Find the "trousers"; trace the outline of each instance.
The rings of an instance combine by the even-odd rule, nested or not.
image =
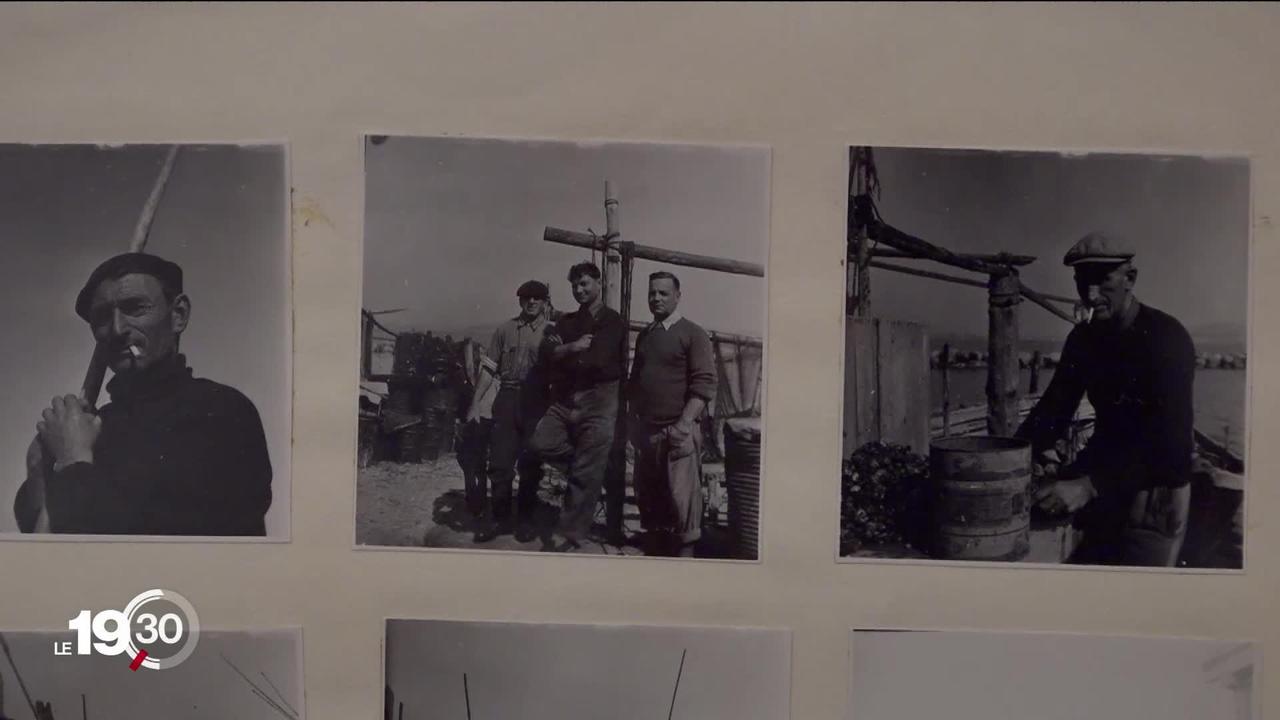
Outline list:
[[[529,442],[545,408],[545,403],[541,401],[538,393],[519,387],[501,387],[492,406],[493,424],[490,440],[488,468],[494,517],[499,521],[511,518],[513,487],[517,471],[519,476],[517,510],[522,517],[529,517],[537,504],[537,494],[543,475],[540,458],[529,450]]]
[[[463,472],[465,498],[468,509],[473,515],[478,516],[483,512],[487,496],[486,478],[489,449],[493,422],[488,418],[481,418],[470,422],[459,424],[456,447],[456,459]]]
[[[618,405],[618,381],[599,384],[572,394],[553,403],[539,421],[531,439],[530,448],[539,457],[565,471],[568,485],[561,513],[561,532],[567,539],[580,540],[589,532],[599,503],[611,449],[614,443]]]
[[[632,444],[635,451],[633,482],[642,525],[646,530],[677,535],[685,545],[700,539],[703,514],[701,451],[701,430],[696,424],[690,432],[681,432],[675,424],[653,424],[642,421],[632,422]]]
[[[1080,546],[1069,561],[1074,564],[1117,565],[1155,567],[1172,567],[1176,564],[1186,535],[1190,508],[1190,484],[1177,487],[1157,487],[1124,493],[1100,496],[1081,511],[1078,520],[1084,535]]]

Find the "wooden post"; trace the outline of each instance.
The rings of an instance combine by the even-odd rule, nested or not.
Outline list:
[[[616,190],[612,182],[605,180],[605,200],[606,232],[604,238],[607,244],[603,254],[602,274],[604,279],[604,301],[606,306],[616,310],[621,309],[621,255],[616,245],[620,237],[617,216],[618,201],[616,195]]]
[[[1017,304],[1021,301],[1020,286],[1016,270],[1008,268],[1006,272],[991,275],[989,281],[989,350],[988,373],[986,389],[988,408],[987,424],[989,435],[1008,437],[1017,430],[1019,402],[1019,384]]]
[[[82,704],[82,720],[87,720],[87,700],[85,694],[81,694]]]
[[[1040,378],[1040,372],[1042,361],[1041,351],[1037,350],[1033,352],[1031,360],[1029,394],[1034,395],[1039,394]]]
[[[466,672],[463,676],[464,684],[464,696],[466,708],[466,712],[467,720],[471,720],[471,712],[469,696],[469,689]]]
[[[627,425],[627,381],[630,364],[630,310],[632,299],[632,287],[634,259],[629,245],[624,245],[620,254],[619,275],[620,309],[624,330],[622,337],[623,378],[619,383],[618,410],[615,423],[614,440],[606,469],[605,484],[606,536],[608,541],[620,546],[626,542],[624,527],[626,480],[626,448],[628,440]]]
[[[942,407],[943,429],[943,437],[950,437],[950,405],[949,370],[951,349],[949,343],[945,343],[940,356],[939,362],[942,378]]]
[[[849,293],[847,313],[856,317],[864,318],[870,315],[870,270],[868,264],[870,258],[867,228],[859,223],[855,222],[855,198],[868,193],[867,170],[863,161],[862,148],[850,147],[850,180],[849,187],[848,226],[849,240],[852,245],[850,256],[852,263],[846,270],[849,277]]]
[[[362,379],[368,379],[372,373],[373,325],[372,316],[362,311],[361,319],[362,323],[361,349],[362,355],[361,362],[362,372]]]

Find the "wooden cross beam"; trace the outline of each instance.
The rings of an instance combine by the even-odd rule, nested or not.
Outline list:
[[[765,273],[763,265],[735,260],[671,250],[639,244],[631,244],[632,253],[635,258],[677,265],[757,277],[764,277]],[[547,226],[544,231],[544,241],[601,251],[606,251],[611,243],[605,239],[588,234]]]
[[[1004,265],[1021,266],[1029,265],[1038,259],[1034,256],[1003,253],[993,254],[955,253],[957,257],[973,259],[985,262]],[[869,251],[872,258],[908,259],[932,259],[927,257],[890,248],[876,248]]]

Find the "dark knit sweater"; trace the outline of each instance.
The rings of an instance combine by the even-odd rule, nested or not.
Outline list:
[[[558,336],[563,344],[571,343],[588,334],[592,335],[592,341],[586,350],[555,360],[550,359],[551,345],[544,342],[543,349],[551,374],[551,382],[554,400],[567,403],[574,393],[594,388],[601,384],[620,380],[625,373],[624,366],[623,347],[626,331],[620,314],[615,310],[600,305],[594,317],[588,310],[582,309],[563,315],[545,332],[549,336]]]
[[[47,478],[46,499],[51,529],[53,533],[228,536],[265,534],[264,516],[272,501],[272,471],[260,416],[251,401],[236,389],[205,379],[194,378],[181,355],[171,362],[148,370],[141,377],[117,377],[107,386],[113,401],[99,410],[103,428],[94,447],[94,463],[75,463]]]
[[[658,323],[653,324],[638,335],[629,386],[629,401],[633,413],[644,420],[657,424],[672,423],[679,419],[689,397],[700,397],[710,405],[714,400],[718,381],[711,340],[702,328],[685,318],[680,318],[668,330]]]
[[[1086,395],[1096,412],[1096,430],[1077,462],[1078,470],[1101,478],[1100,492],[1124,492],[1160,486],[1175,487],[1189,483],[1193,444],[1193,384],[1195,369],[1195,351],[1189,334],[1175,318],[1142,304],[1132,324],[1121,331],[1084,324],[1074,327],[1066,341],[1059,365],[1046,392],[1017,434],[1032,441],[1037,450],[1048,448],[1065,433],[1082,397]]]

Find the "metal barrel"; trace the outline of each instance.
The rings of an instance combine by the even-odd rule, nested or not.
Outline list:
[[[1023,440],[997,437],[952,437],[933,442],[930,447],[930,468],[935,492],[933,513],[936,533],[935,555],[941,559],[1005,561],[1022,559],[1029,550],[1030,500],[1028,496],[1031,473],[1031,444]]]
[[[757,559],[759,550],[759,524],[761,456],[761,420],[757,418],[737,418],[727,420],[724,425],[725,466],[725,481],[728,497],[728,521],[730,531],[736,543],[738,556],[743,559]]]
[[[402,463],[421,463],[423,459],[426,433],[422,425],[418,424],[404,429],[399,432],[397,438],[398,461]]]

